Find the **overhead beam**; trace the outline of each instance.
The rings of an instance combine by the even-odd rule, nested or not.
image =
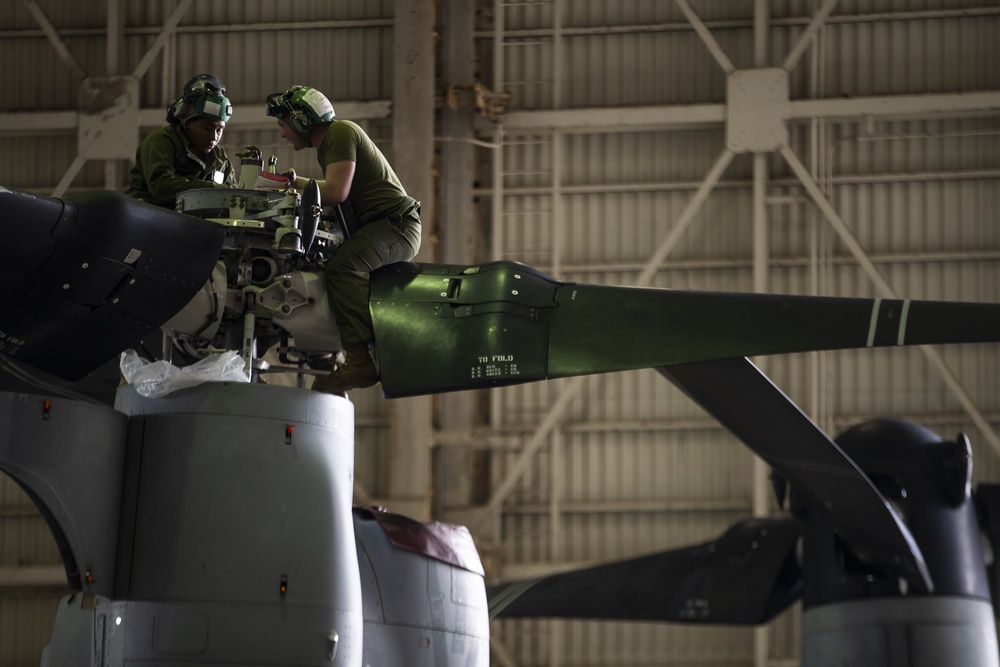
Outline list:
[[[715,162],[665,239],[647,261],[636,282],[635,287],[650,287],[666,259],[675,248],[720,180],[722,175],[734,157],[734,152],[724,148]]]
[[[36,588],[67,589],[68,585],[65,568],[60,565],[42,566],[6,566],[0,567],[0,592],[12,589]]]
[[[518,130],[558,129],[569,132],[574,131],[615,130],[632,131],[645,128],[721,124],[726,121],[727,108],[726,104],[702,104],[635,107],[604,107],[581,109],[541,111],[513,111],[505,114],[501,122],[507,132]],[[976,115],[991,115],[1000,113],[1000,91],[982,91],[982,92],[816,99],[810,100],[790,100],[788,121],[803,121],[821,118],[831,119],[888,118],[926,117],[931,116],[942,117]]]
[[[790,100],[790,121],[801,121],[821,118],[830,119],[851,119],[859,116],[900,118],[933,116],[942,117],[972,115],[989,115],[1000,114],[1000,91],[984,91],[972,93],[885,96],[802,100]]]
[[[370,18],[366,19],[341,19],[310,21],[282,21],[263,23],[212,23],[177,25],[175,34],[217,34],[223,32],[258,32],[353,29],[358,28],[392,28],[393,18]],[[838,14],[829,16],[825,24],[832,25],[881,24],[893,22],[989,18],[1000,14],[1000,7],[985,6],[889,12],[878,11],[867,14]],[[559,31],[565,37],[660,33],[689,31],[691,26],[687,20],[659,23],[638,23],[592,26],[561,27]],[[744,30],[753,28],[753,19],[702,20],[707,28],[714,30]],[[549,38],[555,33],[555,28],[518,28],[504,31],[511,38]],[[813,19],[802,16],[770,17],[772,27],[807,27]],[[59,34],[68,37],[98,37],[104,34],[104,28],[94,27],[63,28]],[[45,35],[39,29],[0,29],[0,38],[30,39]],[[151,35],[159,32],[156,26],[128,26],[125,36]],[[492,28],[473,32],[474,38],[492,40],[496,33]]]
[[[152,45],[135,69],[132,74],[137,79],[141,79],[144,75],[168,39],[172,36],[177,25],[194,0],[182,0],[168,19]]]
[[[532,131],[549,128],[567,132],[620,131],[722,124],[726,121],[727,107],[722,104],[630,107],[601,107],[563,110],[507,112],[501,121],[505,131]],[[789,120],[795,122],[820,118],[858,120],[863,118],[952,117],[993,115],[1000,114],[1000,91],[984,91],[975,93],[967,93],[794,100],[789,103]],[[0,136],[43,134],[53,131],[75,131],[77,127],[77,111],[0,113]],[[388,100],[335,102],[338,115],[353,119],[380,119],[392,116],[392,102]],[[264,114],[262,102],[260,106],[239,104],[227,127],[249,129],[270,127],[274,122]],[[140,110],[140,126],[152,128],[163,125],[164,111],[158,108]]]
[[[782,66],[787,71],[791,71],[796,65],[801,56],[812,42],[820,28],[825,24],[838,0],[825,0],[823,5],[814,17],[795,45],[790,51]]]
[[[78,111],[52,111],[37,113],[20,112],[10,113],[0,113],[0,136],[19,136],[47,134],[53,132],[76,132],[78,125]],[[390,118],[392,111],[392,102],[387,100],[353,101],[337,102],[335,107],[339,115],[353,120]],[[275,126],[275,119],[266,116],[263,102],[251,105],[238,105],[232,118],[227,124],[227,128],[251,129],[270,128]],[[140,128],[153,128],[162,126],[165,121],[165,110],[160,108],[140,110],[139,115]]]
[[[784,159],[845,246],[858,263],[882,297],[894,299],[898,296],[882,273],[877,267],[845,222],[839,215],[791,148],[783,146],[779,151]],[[947,364],[936,348],[924,345],[919,348],[937,370],[942,378],[995,453],[1000,457],[1000,436],[965,388],[957,376]]]
[[[513,491],[536,454],[551,434],[559,426],[572,401],[579,396],[589,376],[572,377],[560,385],[561,391],[528,441],[518,454],[514,463],[509,469],[505,478],[496,485],[487,502],[479,509],[479,514],[469,527],[475,533],[480,534],[499,511],[502,505]],[[650,287],[659,269],[690,225],[735,155],[727,149],[723,150],[688,203],[671,231],[646,262],[634,286],[639,287]]]
[[[735,67],[714,38],[710,31],[690,6],[687,0],[675,0],[675,4],[679,7],[682,12],[724,73],[728,75],[735,71]]]
[[[559,110],[525,111],[506,112],[500,121],[506,130],[534,130],[545,128],[567,130],[622,129],[633,130],[644,127],[675,126],[686,126],[723,123],[726,118],[726,106],[722,104],[700,104],[694,105],[649,106],[639,107],[602,107]]]
[[[52,197],[62,197],[72,183],[76,176],[82,169],[86,162],[86,159],[80,155],[77,155],[66,171],[64,175],[51,194]]]
[[[43,9],[35,0],[23,0],[25,5],[41,28],[61,59],[80,81],[87,79],[88,73],[68,45],[62,38]]]

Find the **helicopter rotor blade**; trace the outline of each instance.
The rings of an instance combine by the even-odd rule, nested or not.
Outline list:
[[[790,519],[753,519],[736,524],[718,539],[704,544],[488,588],[490,617],[543,617],[636,620],[745,625],[764,623],[795,602],[801,593],[802,579],[794,554],[801,530],[800,522]]]
[[[204,284],[217,261],[225,238],[225,228],[204,220],[151,205],[111,191],[90,191],[62,199],[38,196],[0,187],[0,222],[6,239],[0,247],[0,281],[4,286],[4,306],[0,314],[0,354],[67,380],[78,380],[138,342],[181,310]]]
[[[872,482],[853,460],[751,362],[744,357],[656,368],[659,372],[676,385],[762,458],[807,501],[809,508],[850,544],[858,556],[886,571],[906,577],[913,592],[929,593],[933,591],[933,582],[921,550],[908,529]]]
[[[475,266],[398,263],[372,273],[370,303],[385,396],[391,397],[516,384],[539,380],[737,357],[817,350],[945,343],[1000,341],[1000,304],[988,304],[692,291],[590,285],[561,282],[521,263],[504,261]]]
[[[502,261],[473,266],[397,263],[372,272],[369,297],[384,396],[395,397],[516,384],[532,381],[752,355],[843,348],[1000,341],[1000,304],[986,304],[692,291],[586,285],[559,281],[518,262]],[[153,206],[110,191],[85,192],[63,200],[34,196],[0,187],[5,237],[0,273],[8,293],[14,294],[0,316],[1,354],[66,379],[79,379],[178,313],[207,279],[225,241],[225,226]]]

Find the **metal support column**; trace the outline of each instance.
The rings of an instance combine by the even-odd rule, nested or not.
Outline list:
[[[397,4],[394,20],[394,61],[393,166],[408,193],[420,201],[423,238],[419,260],[433,259],[432,235],[436,214],[433,174],[435,150],[435,50],[436,8],[434,0],[416,0]],[[394,511],[419,519],[430,520],[431,458],[433,439],[432,396],[394,400],[390,406],[390,449],[389,494]]]
[[[475,167],[474,131],[475,109],[471,105],[442,108],[442,141],[439,146],[442,202],[438,236],[440,240],[437,261],[454,264],[478,262],[475,216],[472,191]],[[438,397],[437,413],[439,428],[448,433],[466,434],[460,443],[449,445],[436,444],[435,474],[436,482],[435,516],[446,518],[450,507],[465,507],[471,504],[475,481],[472,473],[472,435],[475,424],[475,392],[455,392]],[[442,34],[447,38],[442,48],[445,85],[471,89],[475,83],[474,60],[474,37],[475,17],[474,6],[463,0],[447,0],[442,7]]]

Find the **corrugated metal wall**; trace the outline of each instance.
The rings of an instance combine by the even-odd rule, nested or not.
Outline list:
[[[735,520],[752,513],[751,455],[656,374],[644,371],[589,379],[550,433],[539,430],[568,381],[492,392],[492,428],[509,436],[490,456],[494,489],[516,477],[493,533],[508,572],[544,572],[544,564],[601,561],[668,549],[714,538]],[[571,281],[635,285],[652,254],[678,223],[728,140],[722,120],[706,117],[659,128],[652,118],[617,125],[594,119],[560,126],[557,114],[504,129],[499,163],[483,148],[482,194],[498,196],[500,256],[525,262]],[[894,289],[910,298],[994,301],[998,296],[997,198],[1000,193],[1000,123],[995,112],[986,117],[864,118],[857,117],[803,119],[791,125],[789,143]],[[479,27],[480,52],[504,58],[490,70],[494,89],[513,92],[510,113],[588,108],[724,104],[727,76],[677,3],[491,3]],[[939,94],[994,90],[1000,85],[996,36],[1000,27],[996,7],[969,3],[839,3],[789,76],[791,99]],[[949,438],[962,429],[974,440],[977,479],[995,480],[1000,454],[989,447],[927,359],[917,349],[791,355],[759,360],[770,377],[832,433],[873,415],[913,417]],[[758,664],[751,631],[548,621],[505,621],[495,631],[518,665]],[[785,161],[775,154],[767,159],[768,291],[874,297],[872,282],[844,249]],[[752,157],[738,153],[653,278],[652,285],[683,289],[754,291]],[[754,67],[754,2],[690,2],[735,70]],[[942,356],[995,427],[999,414],[996,345],[945,348]],[[822,3],[770,2],[765,67],[780,67]],[[796,660],[797,611],[774,622],[766,649],[772,665]],[[515,472],[524,447],[541,437],[536,454],[520,477]]]
[[[753,158],[736,153],[700,207],[690,205],[726,146],[727,79],[720,53],[737,69],[780,67],[824,3],[817,0],[766,1],[768,28],[754,37],[755,3],[731,1],[573,0],[499,2],[478,1],[474,36],[441,34],[441,40],[474,39],[477,77],[495,92],[513,94],[500,123],[477,123],[474,183],[476,255],[520,260],[567,281],[635,285],[655,251],[681,221],[691,222],[649,282],[656,287],[748,291],[755,290]],[[790,123],[788,142],[894,289],[909,298],[1000,301],[1000,115],[995,111],[930,113],[924,105],[908,117],[889,118],[849,104],[863,98],[1000,91],[1000,11],[994,2],[949,0],[840,1],[790,70],[790,98],[846,102],[835,115],[802,116]],[[753,510],[752,456],[697,407],[650,370],[588,378],[579,389],[568,380],[476,393],[475,443],[461,447],[470,477],[486,480],[471,500],[449,491],[469,485],[440,475],[437,492],[447,499],[438,518],[470,521],[492,572],[510,575],[567,563],[587,563],[678,547],[713,538]],[[142,109],[162,110],[191,75],[210,70],[225,81],[237,111],[223,141],[232,154],[249,142],[278,155],[279,165],[316,170],[312,156],[291,153],[270,124],[242,123],[240,110],[258,107],[266,95],[296,83],[314,84],[338,103],[393,99],[393,2],[268,2],[211,1],[191,3],[141,81]],[[1000,479],[1000,460],[923,353],[911,349],[790,355],[759,360],[772,379],[831,433],[875,414],[915,418],[947,438],[964,429],[974,442],[976,480]],[[772,665],[795,664],[799,617],[794,609],[769,627],[766,641],[750,630],[612,622],[511,621],[494,624],[495,663],[505,665],[761,665],[761,646]],[[32,65],[0,68],[0,114],[37,113],[43,130],[0,129],[0,184],[41,193],[52,192],[76,156],[76,132],[58,114],[75,111],[77,78],[55,52],[24,1],[0,7],[1,60]],[[767,156],[767,290],[871,297],[876,292],[780,155]],[[0,590],[0,665],[31,665],[48,639],[58,591]],[[391,498],[392,416],[376,389],[356,393],[359,500]],[[60,565],[51,536],[22,493],[7,479],[0,480],[0,567]],[[106,5],[37,0],[85,70],[94,75],[107,73]],[[941,349],[944,359],[994,428],[1000,420],[998,345]],[[121,73],[136,68],[182,1],[124,2]],[[128,164],[121,160],[113,171],[91,163],[70,188],[124,187]],[[392,120],[375,113],[359,119],[393,160]],[[565,391],[578,391],[551,431],[540,428]],[[705,25],[718,48],[713,55],[686,12]],[[445,208],[427,229],[458,227]],[[524,473],[511,478],[531,447]],[[586,111],[568,121],[559,112]],[[512,492],[496,496],[509,480]]]
[[[186,80],[201,72],[213,72],[225,83],[236,112],[223,142],[233,151],[252,141],[264,150],[278,153],[280,165],[298,164],[314,169],[315,159],[292,159],[292,153],[271,123],[247,129],[247,113],[260,112],[265,96],[302,82],[324,91],[333,102],[389,100],[392,88],[392,3],[301,1],[285,7],[263,2],[213,2],[191,3],[163,0],[146,3],[118,3],[124,16],[120,57],[116,73],[135,73],[156,43],[165,22],[181,9],[178,25],[140,77],[140,102],[143,109],[164,110]],[[0,47],[7,63],[32,63],[30,70],[10,66],[0,73],[2,113],[29,111],[42,117],[36,121],[44,128],[51,112],[76,110],[79,74],[94,76],[108,75],[106,3],[24,2],[19,0],[0,7]],[[75,125],[65,129],[21,132],[16,137],[0,130],[0,149],[3,155],[44,155],[46,159],[29,162],[7,176],[7,186],[50,193],[76,155]],[[64,41],[79,67],[70,67],[60,58],[27,5],[39,8]],[[74,180],[72,189],[104,187],[104,170],[91,165]],[[372,136],[386,143],[392,137],[382,121],[360,118],[361,124],[373,123]],[[143,127],[144,135],[160,124]]]

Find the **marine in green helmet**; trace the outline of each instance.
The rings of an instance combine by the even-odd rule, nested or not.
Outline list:
[[[327,262],[325,269],[328,300],[340,330],[346,361],[328,375],[318,377],[312,386],[313,390],[335,393],[378,384],[379,374],[369,353],[373,335],[368,302],[369,273],[384,265],[413,259],[419,249],[421,240],[420,203],[408,196],[399,179],[382,153],[361,127],[352,121],[337,118],[331,103],[323,93],[308,86],[293,86],[286,91],[270,95],[266,102],[267,115],[277,118],[282,137],[297,151],[309,148],[316,149],[318,162],[324,178],[318,181],[322,204],[326,206],[349,203],[359,227]],[[290,170],[284,173],[302,190],[309,181]]]

